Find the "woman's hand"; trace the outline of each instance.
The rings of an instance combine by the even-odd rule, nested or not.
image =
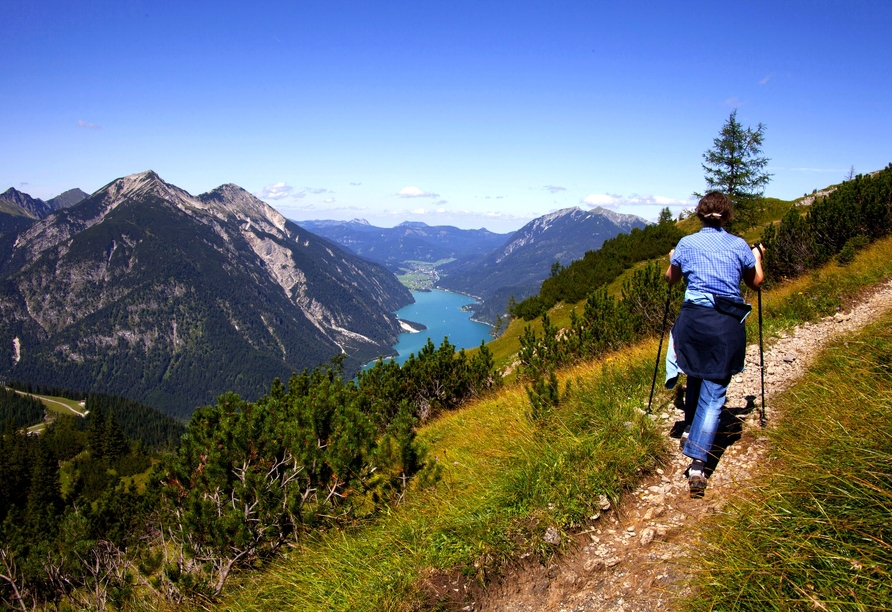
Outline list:
[[[752,251],[758,262],[761,263],[764,259],[764,257],[766,250],[765,248],[760,242],[752,247]]]
[[[755,258],[755,266],[744,272],[743,279],[747,286],[754,290],[758,290],[764,280],[764,273],[762,268],[762,264],[765,252],[765,249],[761,243],[752,246],[752,251]]]

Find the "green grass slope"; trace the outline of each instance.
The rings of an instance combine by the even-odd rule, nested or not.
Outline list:
[[[599,494],[615,500],[638,479],[640,470],[654,468],[663,444],[652,423],[638,409],[649,382],[651,362],[649,346],[618,359],[588,364],[564,373],[562,388],[566,397],[545,424],[533,424],[527,417],[528,404],[523,389],[516,387],[437,420],[419,433],[441,477],[435,485],[410,489],[403,504],[375,523],[313,537],[260,574],[249,576],[221,605],[232,610],[298,609],[309,610],[376,610],[399,609],[424,600],[423,577],[438,573],[471,572],[483,580],[506,561],[526,553],[548,556],[553,548],[542,540],[548,527],[566,529],[585,524],[598,510]]]

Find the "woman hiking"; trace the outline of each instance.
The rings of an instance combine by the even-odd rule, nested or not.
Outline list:
[[[670,285],[686,279],[686,292],[680,314],[671,331],[667,356],[667,387],[673,387],[679,372],[688,375],[685,402],[685,434],[682,438],[683,454],[693,459],[687,472],[691,497],[702,497],[707,483],[705,465],[715,437],[731,376],[744,370],[746,339],[744,322],[752,307],[743,302],[740,290],[740,281],[757,291],[764,279],[762,268],[763,247],[759,245],[751,249],[744,240],[725,231],[723,227],[731,218],[733,206],[729,197],[719,192],[709,192],[699,202],[695,212],[703,225],[699,232],[682,238],[670,255],[670,264],[665,275]]]

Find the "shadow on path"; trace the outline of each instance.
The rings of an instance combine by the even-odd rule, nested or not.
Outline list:
[[[747,395],[745,406],[724,406],[721,413],[718,429],[706,466],[705,472],[708,478],[714,472],[726,450],[741,438],[743,429],[744,417],[752,413],[756,408],[756,395]],[[669,434],[671,438],[680,439],[685,427],[685,420],[674,422]]]

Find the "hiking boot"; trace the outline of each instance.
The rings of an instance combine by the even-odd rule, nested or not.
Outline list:
[[[707,483],[707,478],[702,470],[690,468],[688,472],[690,498],[703,498]]]

